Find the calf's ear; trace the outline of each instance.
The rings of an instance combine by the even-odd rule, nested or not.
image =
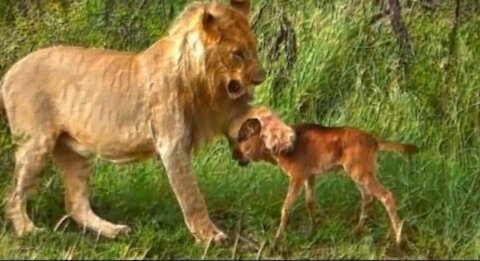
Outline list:
[[[261,124],[259,120],[255,118],[250,118],[245,121],[242,125],[240,129],[238,134],[238,138],[237,138],[239,142],[243,141],[251,137],[252,136],[260,134],[261,130]]]

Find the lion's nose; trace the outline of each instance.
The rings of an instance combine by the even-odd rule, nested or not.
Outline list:
[[[255,85],[258,85],[264,82],[266,77],[266,71],[261,67],[257,67],[253,72],[252,78],[251,82]]]

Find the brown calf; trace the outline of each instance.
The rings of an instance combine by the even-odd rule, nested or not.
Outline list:
[[[375,175],[376,165],[376,154],[378,150],[410,154],[417,152],[417,147],[413,145],[380,140],[365,132],[351,127],[325,127],[314,124],[304,124],[295,126],[296,142],[294,150],[287,154],[274,154],[265,147],[261,134],[261,126],[259,121],[255,119],[249,119],[244,123],[239,132],[238,141],[233,150],[233,158],[238,161],[240,165],[245,166],[251,161],[266,161],[279,166],[290,177],[290,183],[287,195],[282,208],[280,225],[277,231],[275,239],[279,237],[285,228],[289,211],[304,185],[306,190],[305,196],[310,220],[310,232],[314,227],[314,211],[315,197],[314,192],[315,176],[336,168],[343,168],[356,184],[361,193],[361,212],[356,230],[361,230],[368,216],[368,209],[375,197],[383,204],[389,216],[397,245],[401,242],[401,235],[403,222],[398,218],[395,200],[392,192],[382,186]]]

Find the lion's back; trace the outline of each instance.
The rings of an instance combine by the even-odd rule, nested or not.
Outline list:
[[[27,55],[14,64],[7,72],[4,79],[4,93],[8,93],[11,88],[15,88],[14,92],[18,92],[35,91],[35,89],[39,89],[45,92],[52,88],[60,88],[66,85],[66,82],[75,80],[80,81],[84,78],[102,78],[107,81],[108,73],[115,74],[116,71],[130,69],[135,56],[131,53],[95,48],[90,48],[60,45],[37,50]]]
[[[138,124],[132,121],[138,118],[143,109],[139,101],[143,100],[143,92],[138,87],[142,85],[141,75],[134,54],[103,49],[65,46],[55,46],[38,50],[29,54],[12,66],[5,76],[2,94],[10,124],[14,133],[37,128],[65,128],[72,134],[76,133],[89,136],[94,132],[113,132],[113,130]]]

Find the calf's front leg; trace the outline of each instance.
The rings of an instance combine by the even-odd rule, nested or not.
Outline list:
[[[284,201],[281,212],[281,217],[280,224],[277,230],[276,236],[275,237],[275,241],[279,240],[278,239],[285,229],[288,219],[289,212],[294,203],[298,196],[301,190],[303,181],[301,180],[291,178],[289,188],[287,194],[287,195]]]

